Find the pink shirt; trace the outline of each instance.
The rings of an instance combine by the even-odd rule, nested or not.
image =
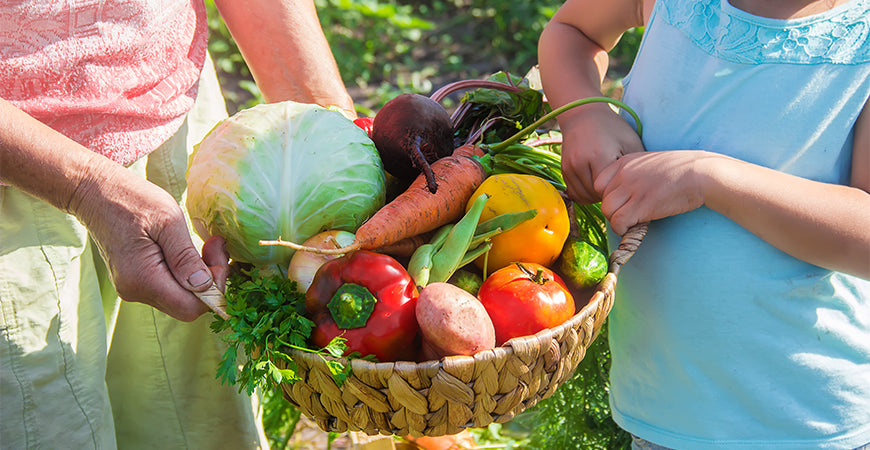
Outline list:
[[[202,0],[5,0],[0,3],[0,96],[31,115],[81,144],[122,164],[129,164],[155,149],[177,130],[194,101],[199,76],[206,55],[207,31],[205,8]]]

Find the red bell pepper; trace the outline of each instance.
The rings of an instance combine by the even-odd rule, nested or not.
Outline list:
[[[319,268],[306,294],[306,312],[317,325],[311,336],[312,342],[319,347],[324,347],[337,335],[347,339],[348,353],[359,352],[362,356],[373,355],[380,361],[413,360],[417,350],[414,345],[418,332],[415,309],[419,293],[414,282],[403,266],[390,256],[367,251],[358,251],[327,262]]]
[[[373,125],[374,117],[359,117],[353,121],[356,125],[366,131],[370,139],[372,137],[373,129]]]

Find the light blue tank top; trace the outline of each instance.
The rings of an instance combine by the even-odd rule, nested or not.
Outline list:
[[[680,449],[733,448],[854,448],[870,442],[870,281],[807,264],[776,249],[715,211],[703,208],[652,223],[644,242],[619,275],[616,300],[609,320],[612,352],[611,404],[615,420],[628,431],[656,444]],[[625,82],[624,100],[639,114],[644,126],[643,141],[648,151],[695,149],[713,151],[820,182],[849,184],[854,123],[870,93],[870,0],[853,0],[822,14],[789,21],[760,18],[733,7],[727,0],[658,0],[635,63]]]

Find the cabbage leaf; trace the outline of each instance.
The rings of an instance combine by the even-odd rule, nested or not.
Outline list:
[[[374,145],[363,130],[339,113],[315,105],[289,102],[261,104],[239,112],[217,125],[196,147],[190,158],[187,174],[188,190],[186,204],[196,233],[205,240],[216,234],[226,239],[228,252],[233,260],[260,266],[276,264],[286,267],[294,250],[284,246],[260,246],[259,240],[279,238],[299,243],[321,231],[338,230],[353,232],[385,203],[385,176],[382,164]]]

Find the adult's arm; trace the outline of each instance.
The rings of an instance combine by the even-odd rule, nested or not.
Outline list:
[[[215,0],[216,5],[266,101],[273,102],[288,100],[325,106],[336,105],[356,117],[352,100],[343,84],[334,58],[323,32],[312,0]]]

